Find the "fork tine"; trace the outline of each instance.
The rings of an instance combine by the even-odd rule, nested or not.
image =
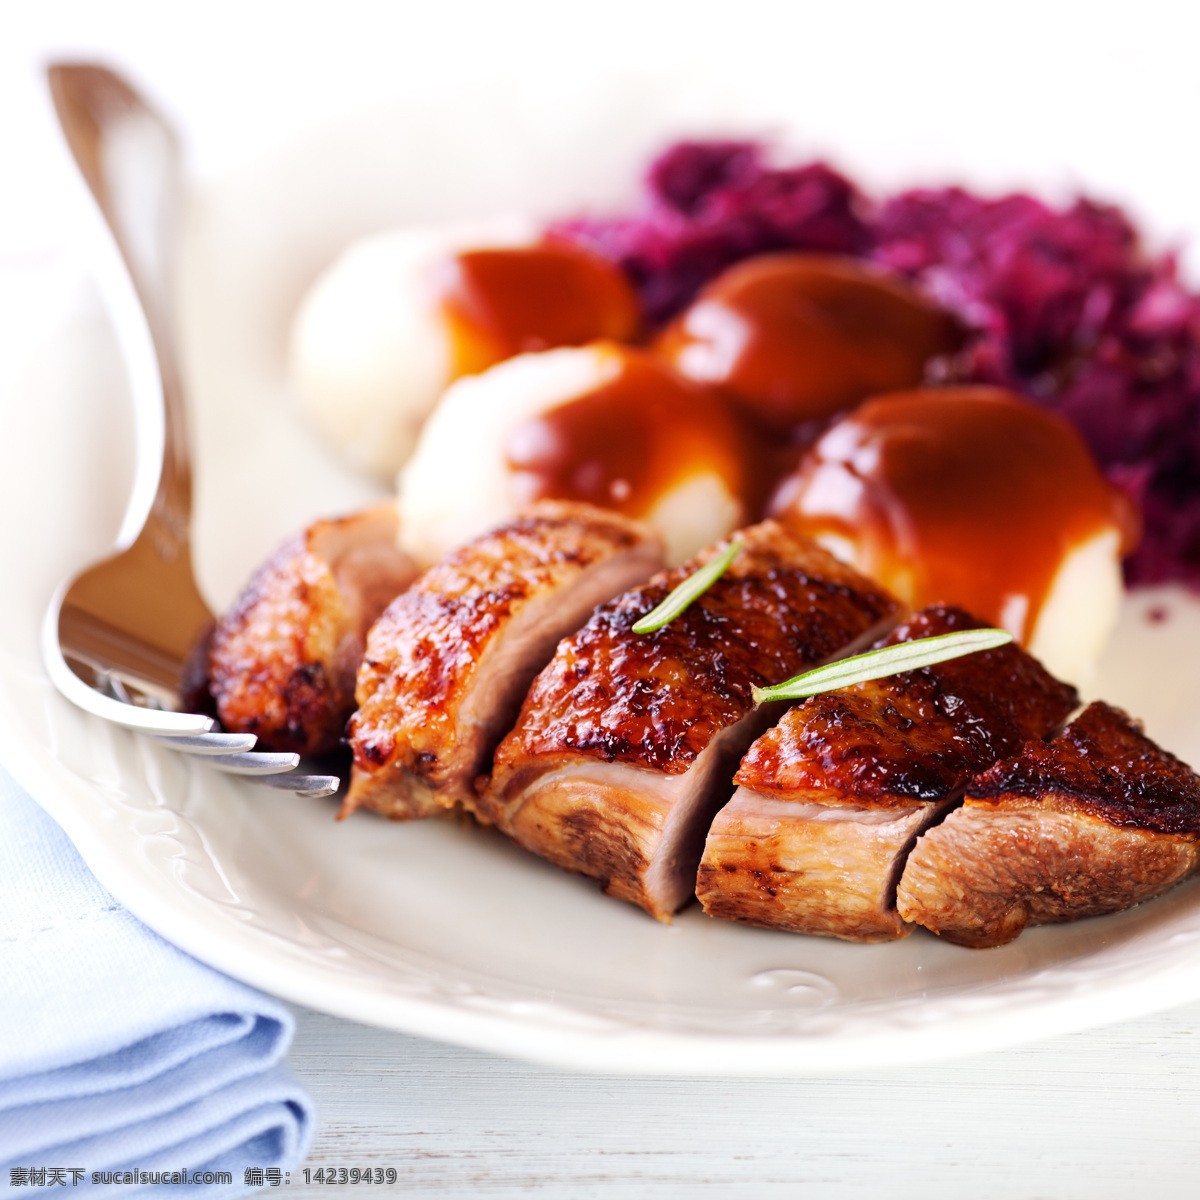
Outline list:
[[[291,790],[301,797],[321,797],[336,793],[340,785],[338,776],[322,775],[307,775],[277,774],[259,777],[255,781],[256,785],[272,787],[283,790]]]
[[[149,734],[152,739],[165,745],[172,749],[200,756],[214,756],[229,755],[252,750],[258,739],[252,734],[205,733],[196,735],[172,736]]]
[[[216,754],[205,759],[208,763],[231,773],[250,775],[273,775],[292,770],[300,763],[299,755],[292,753],[256,753]]]

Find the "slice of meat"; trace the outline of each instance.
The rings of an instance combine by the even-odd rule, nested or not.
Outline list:
[[[890,940],[908,935],[912,927],[896,912],[896,886],[905,857],[919,833],[942,816],[957,801],[971,776],[1032,738],[1042,738],[1058,728],[1078,702],[1073,688],[1054,679],[1018,645],[1010,645],[810,698],[795,706],[750,748],[737,773],[738,791],[712,822],[697,878],[697,894],[709,915],[784,930],[864,941]],[[936,606],[920,611],[883,640],[886,645],[985,625],[956,608]]]
[[[336,749],[354,705],[354,685],[367,631],[390,601],[414,580],[418,568],[396,545],[398,523],[395,507],[389,503],[340,519],[318,521],[285,545],[257,571],[230,611],[216,623],[207,652],[207,686],[224,729],[255,734],[264,749],[314,754]]]
[[[428,570],[386,612],[371,631],[357,686],[358,709],[348,727],[354,758],[351,782],[341,816],[365,806],[398,820],[422,817],[456,805],[474,809],[476,778],[489,769],[496,745],[512,724],[531,681],[551,657],[560,638],[580,627],[597,604],[650,577],[662,564],[661,542],[648,526],[585,504],[544,502],[496,530],[474,540]]]
[[[1188,766],[1157,746],[1121,710],[1096,701],[1052,741],[1027,743],[1016,757],[997,763],[970,783],[963,806],[916,842],[897,891],[900,914],[957,944],[981,948],[1001,945],[1017,937],[1027,925],[1054,923],[1117,911],[1161,893],[1193,872],[1200,862],[1200,779]]]
[[[713,812],[729,795],[734,764],[780,706],[754,706],[751,687],[780,683],[797,672],[864,644],[896,616],[897,601],[810,542],[770,520],[741,532],[747,545],[717,582],[670,624],[650,635],[633,634],[632,625],[659,604],[678,583],[726,547],[722,542],[691,562],[602,607],[578,634],[566,640],[530,690],[516,727],[498,749],[492,784],[481,796],[479,811],[529,849],[570,870],[599,878],[607,893],[638,904],[664,922],[691,897],[704,835]]]

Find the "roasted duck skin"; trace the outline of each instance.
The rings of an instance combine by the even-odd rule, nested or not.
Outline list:
[[[809,698],[790,710],[748,750],[735,778],[739,790],[712,822],[697,878],[697,894],[709,915],[768,927],[859,941],[883,941],[904,937],[913,929],[896,910],[895,891],[905,857],[919,833],[952,807],[973,775],[1032,739],[1040,739],[1058,728],[1078,702],[1073,688],[1056,680],[1014,643],[1002,647]],[[920,611],[882,640],[884,645],[985,626],[958,608],[935,606]]]
[[[1028,742],[1015,757],[999,762],[970,782],[963,806],[918,840],[899,883],[898,904],[901,915],[960,945],[980,948],[1005,945],[1030,925],[1063,922],[1117,911],[1159,894],[1194,872],[1200,864],[1200,779],[1189,767],[1153,743],[1124,712],[1096,701],[1051,742]]]
[[[647,525],[588,505],[547,501],[466,545],[429,570],[385,612],[370,633],[357,685],[358,709],[347,728],[355,762],[342,816],[366,806],[398,820],[427,816],[454,805],[474,809],[476,778],[489,770],[494,747],[511,726],[531,681],[548,661],[561,638],[579,628],[597,604],[650,577],[662,564],[661,543]]]
[[[206,654],[207,688],[224,729],[255,734],[264,749],[314,754],[336,749],[354,705],[354,683],[367,631],[390,601],[414,580],[418,568],[396,545],[397,516],[390,503],[341,519],[319,521],[282,547],[255,574],[230,611],[216,623]]]
[[[779,706],[756,707],[751,688],[781,682],[801,670],[858,648],[896,618],[898,602],[808,540],[769,520],[742,531],[746,546],[716,583],[671,623],[649,635],[634,635],[631,627],[695,569],[726,549],[725,541],[599,609],[585,627],[565,641],[529,691],[516,726],[497,751],[493,781],[481,796],[478,811],[527,848],[572,871],[597,877],[607,893],[635,903],[664,922],[691,897],[704,835],[713,813],[728,795],[734,764]]]

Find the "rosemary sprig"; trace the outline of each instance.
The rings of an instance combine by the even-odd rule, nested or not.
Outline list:
[[[900,643],[841,660],[799,675],[783,683],[766,688],[753,688],[756,703],[772,700],[796,699],[920,668],[965,655],[997,647],[1012,641],[1012,634],[1000,629],[978,629],[957,632]]]
[[[735,537],[723,553],[696,571],[674,588],[664,600],[649,613],[639,619],[632,627],[634,634],[647,634],[662,628],[680,614],[724,573],[745,544],[741,537]]]

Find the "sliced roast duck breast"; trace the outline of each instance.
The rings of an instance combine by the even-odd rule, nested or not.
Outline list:
[[[998,648],[809,698],[793,707],[749,749],[736,774],[737,791],[711,824],[698,874],[696,892],[709,915],[768,927],[859,941],[881,941],[904,937],[914,927],[896,910],[896,886],[908,852],[921,831],[942,817],[959,799],[972,776],[1032,738],[1042,738],[1059,728],[1078,701],[1073,688],[1054,679],[1029,655],[1012,643]],[[986,624],[956,608],[934,605],[915,614],[879,643],[885,645],[982,627]]]
[[[354,705],[355,680],[368,630],[389,603],[417,577],[418,567],[398,548],[396,507],[388,503],[341,519],[321,520],[287,543],[256,572],[231,609],[218,622],[202,654],[204,685],[225,730],[255,734],[264,749],[314,754],[337,748]]]
[[[354,757],[350,786],[341,815],[366,806],[396,820],[424,817],[448,808],[474,809],[476,778],[490,769],[493,750],[512,724],[533,678],[549,661],[562,637],[580,628],[598,604],[649,578],[663,565],[660,539],[647,525],[586,504],[542,502],[506,524],[470,542],[430,569],[389,607],[371,631],[357,682],[358,709],[347,728]]]
[[[598,878],[609,894],[636,904],[665,921],[694,894],[696,871],[709,821],[731,792],[733,770],[749,744],[778,715],[779,705],[756,706],[751,689],[780,683],[796,673],[867,644],[896,619],[899,604],[880,588],[776,521],[768,521],[741,531],[745,546],[722,576],[674,620],[651,634],[635,634],[632,627],[696,569],[727,549],[727,541],[600,608],[579,632],[564,641],[530,690],[515,727],[497,750],[493,779],[480,796],[478,815],[495,823],[522,845],[567,869]]]
[[[1200,779],[1188,766],[1153,743],[1125,713],[1102,702],[1094,702],[1053,741],[1029,741],[1015,757],[1002,760],[970,782],[963,806],[920,838],[908,860],[898,888],[899,914],[962,946],[998,947],[1016,937],[1025,927],[1114,912],[1159,894],[1194,872],[1200,864]]]

